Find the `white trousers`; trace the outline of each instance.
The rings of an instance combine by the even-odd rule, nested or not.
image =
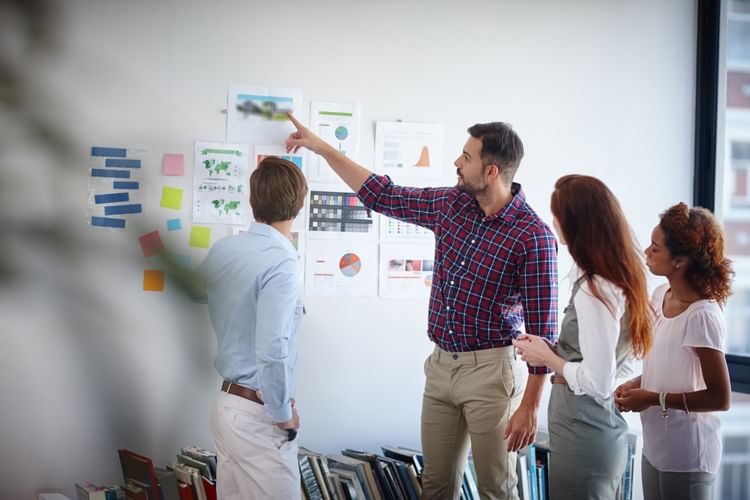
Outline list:
[[[219,500],[263,500],[268,499],[301,500],[301,488],[299,468],[297,459],[298,449],[297,440],[289,441],[286,431],[276,426],[262,405],[240,397],[220,391],[216,399],[211,419],[211,429],[217,449],[218,460],[217,473],[217,496]]]

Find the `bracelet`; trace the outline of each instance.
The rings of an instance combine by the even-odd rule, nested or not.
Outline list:
[[[663,417],[665,430],[669,429],[668,428],[668,418],[669,416],[667,412],[666,403],[667,393],[660,391],[658,399],[662,417]]]
[[[687,402],[686,393],[682,393],[682,398],[684,407],[686,414],[688,414],[690,413]]]

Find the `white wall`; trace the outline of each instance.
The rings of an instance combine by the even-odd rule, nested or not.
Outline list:
[[[454,183],[452,161],[462,149],[468,125],[497,119],[513,123],[528,151],[518,175],[532,206],[549,222],[548,199],[555,179],[568,172],[600,176],[616,192],[641,242],[646,245],[658,213],[675,202],[691,198],[695,24],[694,2],[636,0],[405,2],[95,1],[65,1],[53,19],[60,36],[50,57],[35,57],[22,65],[35,106],[27,111],[52,120],[73,142],[72,158],[54,157],[20,124],[2,114],[4,184],[1,208],[21,224],[7,241],[5,254],[21,277],[0,287],[2,327],[0,358],[0,479],[4,498],[30,498],[38,488],[57,487],[72,497],[74,482],[116,483],[121,480],[115,449],[125,446],[153,457],[160,465],[173,460],[177,447],[190,443],[212,448],[207,414],[218,383],[212,368],[213,336],[204,307],[188,302],[170,281],[165,295],[140,292],[143,263],[133,229],[126,234],[91,231],[85,225],[87,154],[92,145],[130,146],[149,150],[145,232],[159,227],[170,214],[157,206],[162,185],[190,186],[191,177],[176,181],[159,176],[162,153],[184,152],[189,164],[194,140],[224,140],[227,87],[233,83],[302,88],[306,107],[310,100],[359,101],[363,108],[362,163],[372,163],[375,120],[438,121],[445,123],[445,183]],[[418,446],[423,360],[432,347],[425,335],[427,300],[308,297],[300,342],[298,403],[303,423],[300,444],[325,453],[346,447],[375,450],[382,444]],[[24,224],[35,224],[63,234],[60,246],[24,235]],[[166,242],[187,252],[185,231]],[[190,218],[190,189],[182,210],[183,224]],[[561,272],[571,263],[563,250]],[[204,253],[191,249],[196,264]],[[561,309],[569,296],[561,289]],[[229,233],[217,226],[213,236]]]

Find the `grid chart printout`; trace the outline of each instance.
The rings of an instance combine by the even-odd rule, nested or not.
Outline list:
[[[434,237],[434,233],[430,230],[420,226],[381,215],[380,222],[380,236],[381,240],[390,241],[397,241],[417,239],[422,240],[430,240]]]
[[[355,237],[370,236],[374,234],[373,213],[363,205],[355,193],[330,190],[311,190],[309,197],[308,238],[324,238],[330,236],[350,235]]]
[[[140,216],[143,210],[140,198],[141,186],[140,174],[146,155],[146,151],[119,147],[111,147],[93,146],[91,150],[88,188],[89,194],[87,216],[89,224],[93,227],[113,229],[125,229],[128,218]]]

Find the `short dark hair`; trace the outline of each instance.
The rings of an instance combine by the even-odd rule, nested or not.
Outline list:
[[[302,208],[308,191],[307,182],[301,170],[293,162],[274,156],[268,156],[263,159],[250,177],[250,203],[255,219],[268,224],[276,222],[294,219]]]
[[[501,176],[507,185],[511,183],[524,155],[523,143],[510,124],[503,122],[492,122],[488,123],[478,123],[468,128],[468,133],[475,138],[481,140],[482,144],[481,158],[484,167],[495,163],[501,171]]]

